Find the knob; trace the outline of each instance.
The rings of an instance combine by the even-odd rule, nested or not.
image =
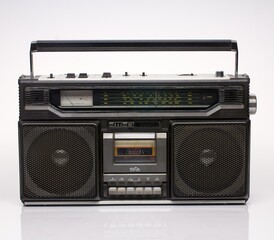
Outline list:
[[[144,76],[142,77],[146,76],[146,73],[145,72],[142,72],[141,76]]]
[[[255,94],[250,94],[249,99],[249,114],[255,114],[257,111],[257,99]]]

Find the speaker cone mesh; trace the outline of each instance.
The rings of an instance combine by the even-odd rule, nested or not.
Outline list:
[[[96,133],[94,125],[50,125],[43,124],[39,125],[23,125],[23,158],[24,180],[24,196],[28,198],[49,198],[56,199],[79,198],[92,198],[96,195],[95,172],[95,161],[96,157],[95,144],[95,135]]]
[[[214,124],[199,123],[193,124],[175,123],[173,130],[174,143],[173,146],[173,157],[174,165],[173,174],[174,196],[181,198],[210,197],[230,197],[243,196],[246,191],[246,165],[247,161],[246,150],[246,124],[222,124],[218,123]]]

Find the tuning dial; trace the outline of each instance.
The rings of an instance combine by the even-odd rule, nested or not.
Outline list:
[[[255,114],[257,110],[257,99],[255,94],[250,94],[249,99],[249,113],[251,114]]]

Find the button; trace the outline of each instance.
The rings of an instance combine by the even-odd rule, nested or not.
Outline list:
[[[117,195],[117,188],[115,187],[110,187],[109,190],[109,195],[113,195],[111,196],[116,195]]]
[[[127,187],[127,195],[135,195],[135,188],[133,187]]]
[[[110,72],[104,72],[102,76],[102,78],[111,78],[112,76]]]
[[[118,195],[125,195],[126,193],[126,188],[124,187],[118,187]]]
[[[75,78],[76,77],[75,73],[67,73],[66,78]]]
[[[152,187],[145,187],[144,190],[144,195],[152,195]]]
[[[128,72],[125,72],[124,76],[129,76]]]
[[[153,187],[153,195],[161,195],[162,194],[161,187]]]
[[[224,77],[224,72],[222,71],[216,71],[215,76],[216,77]]]
[[[78,77],[79,78],[88,78],[88,74],[86,73],[80,73]]]
[[[143,188],[141,187],[136,187],[136,195],[143,195]]]
[[[141,76],[144,76],[142,77],[146,76],[146,73],[145,72],[142,72]]]

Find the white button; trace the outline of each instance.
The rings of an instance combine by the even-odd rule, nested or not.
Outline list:
[[[118,195],[125,195],[126,194],[126,190],[125,187],[118,187]]]
[[[116,195],[117,193],[117,188],[115,187],[110,187],[109,190],[109,195]]]
[[[144,190],[144,194],[147,195],[152,195],[152,187],[145,187]]]
[[[161,195],[162,194],[161,187],[153,187],[153,195]]]
[[[134,187],[127,187],[127,195],[135,195],[135,191]]]
[[[142,195],[143,193],[143,188],[141,187],[136,187],[136,195]]]

